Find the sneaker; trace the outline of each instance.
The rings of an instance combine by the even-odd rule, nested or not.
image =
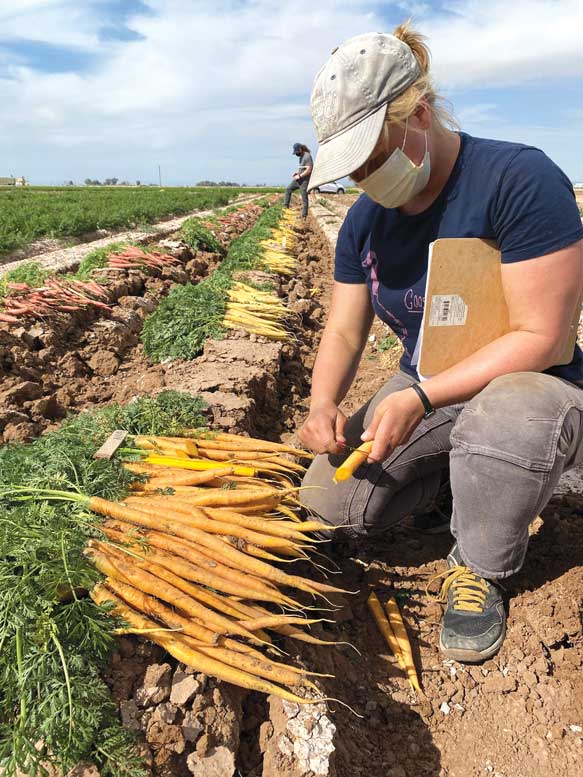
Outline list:
[[[437,599],[446,604],[440,638],[440,648],[446,657],[464,663],[477,663],[490,658],[498,652],[504,640],[506,629],[506,616],[501,588],[492,582],[476,574],[463,563],[456,542],[447,558],[448,570],[433,577],[428,586],[435,580],[442,578],[442,587]]]

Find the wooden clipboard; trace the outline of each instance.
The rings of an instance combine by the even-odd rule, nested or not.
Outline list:
[[[510,331],[508,311],[503,291],[501,276],[501,254],[494,242],[477,238],[441,238],[430,244],[424,315],[422,325],[418,370],[420,375],[428,377],[449,368],[489,343]],[[559,364],[568,364],[573,357],[581,308],[581,299],[573,318],[569,340]]]

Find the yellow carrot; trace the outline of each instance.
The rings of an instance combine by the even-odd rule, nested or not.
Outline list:
[[[364,443],[356,450],[351,453],[341,466],[336,469],[333,479],[334,483],[343,482],[353,475],[356,470],[366,461],[372,450],[373,442],[369,441]]]
[[[135,507],[154,516],[162,513],[173,520],[209,533],[219,535],[233,536],[260,547],[272,547],[277,550],[285,548],[292,552],[296,549],[292,540],[261,533],[253,530],[207,518],[194,512],[190,514],[174,509],[171,499],[164,501],[163,499],[142,497],[129,497],[124,502],[131,507]]]
[[[279,596],[279,592],[273,584],[260,579],[252,574],[241,572],[216,560],[214,560],[204,553],[205,547],[201,545],[195,545],[188,540],[176,537],[162,532],[148,531],[137,527],[123,521],[108,521],[102,526],[122,533],[128,538],[135,538],[151,546],[170,552],[209,571],[226,580],[253,588],[255,599],[273,601],[274,596]],[[284,596],[286,604],[290,604],[294,601]]]
[[[274,629],[280,626],[297,626],[304,627],[316,623],[322,622],[322,619],[308,619],[298,616],[276,615],[269,615],[249,620],[240,620],[239,623],[247,629],[254,632],[264,629]]]
[[[135,567],[166,582],[211,609],[208,618],[209,622],[217,627],[229,625],[229,621],[223,615],[234,617],[238,620],[238,612],[230,606],[229,601],[224,597],[198,585],[192,583],[180,576],[179,571],[171,558],[161,559],[157,554],[155,558],[148,557],[147,561],[142,557],[133,556],[133,552],[114,545],[93,541],[91,545],[120,563],[117,568],[122,569],[121,564],[130,564]],[[247,633],[235,632],[242,636],[250,637],[248,629]],[[221,614],[218,620],[215,616],[214,610]]]
[[[150,639],[163,647],[177,660],[202,672],[251,690],[257,690],[267,694],[273,694],[288,701],[300,704],[314,703],[314,700],[306,699],[290,692],[269,681],[262,679],[210,657],[191,647],[170,634],[160,632],[156,622],[142,616],[134,610],[123,603],[120,599],[103,587],[95,587],[92,592],[92,596],[99,605],[110,601],[114,602],[114,612],[135,628],[151,632]],[[274,676],[274,681],[279,682],[278,677]]]
[[[404,668],[411,686],[416,691],[421,693],[421,689],[414,661],[411,645],[407,633],[406,628],[396,601],[394,597],[390,597],[385,606],[389,622],[392,628],[394,634],[398,642],[403,660]]]
[[[167,456],[150,455],[145,458],[145,463],[167,467],[196,470],[208,470],[217,469],[217,462],[200,459],[184,459]],[[234,474],[252,477],[256,474],[255,468],[251,466],[233,466],[233,472]]]
[[[405,671],[405,666],[398,641],[397,640],[390,624],[379,600],[376,593],[372,592],[369,596],[367,602],[369,608],[374,618],[381,633],[397,660],[401,668]]]
[[[215,448],[219,450],[241,450],[260,451],[280,453],[288,453],[301,458],[314,458],[313,454],[307,451],[280,443],[276,443],[255,438],[221,433],[214,434],[210,433],[206,437],[202,434],[195,438],[198,445],[208,448]]]
[[[256,531],[262,534],[269,534],[274,536],[301,541],[305,541],[304,532],[327,528],[325,524],[314,522],[297,523],[268,519],[242,514],[237,511],[224,508],[200,507],[193,507],[189,502],[176,497],[167,498],[159,497],[159,498],[138,500],[130,498],[126,499],[126,503],[140,507],[140,503],[164,506],[168,506],[175,512],[179,512],[184,514],[212,520],[225,527],[231,524]]]
[[[129,549],[133,553],[156,564],[167,567],[171,571],[187,580],[223,593],[239,595],[251,599],[258,597],[258,593],[255,587],[240,583],[231,582],[182,558],[162,549],[144,549],[140,543],[134,542],[129,544]],[[108,538],[122,546],[129,540],[121,533],[104,526],[101,528]],[[286,597],[275,592],[273,593],[263,593],[259,598],[281,604],[286,603]]]
[[[233,467],[222,467],[214,469],[190,472],[169,468],[161,473],[152,473],[150,479],[146,485],[152,486],[154,483],[159,484],[163,483],[163,487],[191,487],[206,485],[212,482],[215,478],[220,477],[228,476],[233,474]]]
[[[200,641],[209,644],[217,644],[220,637],[219,634],[197,623],[192,619],[185,618],[176,614],[174,610],[165,606],[155,598],[120,580],[115,578],[108,577],[106,581],[107,587],[123,599],[133,608],[147,615],[163,620],[169,627],[183,629],[186,633]]]
[[[98,570],[107,576],[127,582],[145,593],[153,595],[186,612],[194,617],[198,617],[215,631],[220,634],[237,634],[248,638],[256,642],[252,633],[241,627],[235,622],[215,612],[175,586],[168,583],[163,579],[142,569],[138,568],[137,564],[128,564],[116,558],[109,552],[103,552],[103,544],[91,540],[85,551],[86,555],[94,562]]]
[[[145,449],[158,450],[165,452],[169,451],[171,456],[174,451],[181,451],[189,456],[198,456],[198,449],[196,444],[193,440],[176,438],[172,439],[161,437],[137,435],[134,439],[134,443],[136,447]]]
[[[146,512],[106,500],[100,497],[91,497],[88,503],[88,508],[92,511],[105,516],[119,519],[135,524],[167,532],[203,545],[218,554],[218,560],[237,569],[248,571],[261,578],[284,585],[296,587],[309,593],[314,593],[319,590],[329,591],[331,587],[315,581],[307,581],[300,577],[289,575],[274,567],[256,558],[251,558],[217,536],[210,535],[203,531],[179,523],[166,520],[162,514],[154,518]]]

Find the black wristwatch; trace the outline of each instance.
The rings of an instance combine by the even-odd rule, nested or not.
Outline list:
[[[425,412],[423,418],[426,419],[432,416],[436,411],[426,394],[419,384],[412,384],[411,387],[417,394],[421,400],[425,409]]]

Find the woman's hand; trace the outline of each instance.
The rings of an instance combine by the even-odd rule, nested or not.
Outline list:
[[[298,435],[303,444],[309,449],[318,454],[329,453],[340,453],[345,450],[346,440],[344,436],[344,428],[347,418],[332,401],[324,401],[312,405],[307,419],[299,431]]]
[[[375,461],[380,462],[384,460],[399,446],[407,442],[422,419],[425,411],[422,402],[413,389],[407,388],[390,395],[380,402],[375,411],[372,421],[360,438],[364,441],[374,440],[373,448],[368,459],[369,462]]]

